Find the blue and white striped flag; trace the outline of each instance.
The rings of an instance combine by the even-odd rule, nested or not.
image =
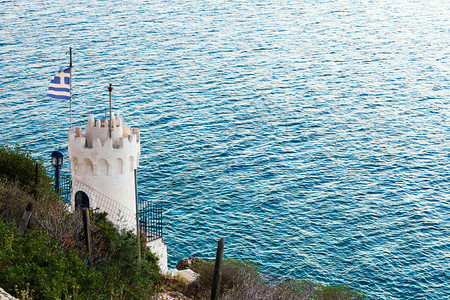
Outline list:
[[[47,95],[52,98],[65,99],[70,100],[70,85],[71,75],[70,68],[66,69],[58,72],[51,81],[49,86]]]

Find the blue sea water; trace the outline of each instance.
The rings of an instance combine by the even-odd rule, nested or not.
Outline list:
[[[113,83],[113,110],[122,114],[126,122],[141,129],[142,149],[139,173],[139,196],[142,201],[153,201],[164,205],[165,238],[172,268],[180,258],[192,255],[213,259],[218,238],[226,237],[225,256],[255,261],[263,271],[279,278],[313,279],[325,284],[347,284],[365,293],[372,299],[449,299],[450,291],[450,124],[450,2],[446,0],[307,0],[301,1],[279,0],[215,0],[49,1],[0,0],[0,138],[2,144],[19,144],[47,162],[51,152],[57,148],[67,155],[67,131],[70,126],[69,103],[46,97],[47,85],[56,71],[68,65],[68,49],[72,46],[74,54],[72,121],[74,126],[84,125],[90,112],[100,118],[108,104],[107,84]]]

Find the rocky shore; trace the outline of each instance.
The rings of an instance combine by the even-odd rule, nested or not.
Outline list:
[[[177,291],[173,291],[169,290],[162,293],[156,298],[159,300],[181,300],[192,299],[191,295],[192,296],[197,292],[198,288],[198,282],[199,274],[196,273],[191,269],[194,263],[200,263],[205,261],[200,258],[191,257],[187,258],[184,258],[179,261],[175,269],[171,269],[167,271],[165,275],[162,275],[163,279],[165,283],[166,287],[177,286]]]
[[[0,289],[0,300],[18,300],[18,299],[5,292],[1,287]]]

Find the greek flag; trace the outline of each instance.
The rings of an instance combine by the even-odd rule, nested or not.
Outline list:
[[[51,81],[49,86],[47,95],[50,97],[54,98],[70,100],[70,81],[71,77],[70,68],[66,69],[58,72]]]

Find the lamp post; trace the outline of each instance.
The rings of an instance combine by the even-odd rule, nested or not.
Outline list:
[[[51,163],[54,168],[55,168],[55,191],[59,193],[59,170],[63,163],[63,154],[57,151],[53,151],[51,155]]]

